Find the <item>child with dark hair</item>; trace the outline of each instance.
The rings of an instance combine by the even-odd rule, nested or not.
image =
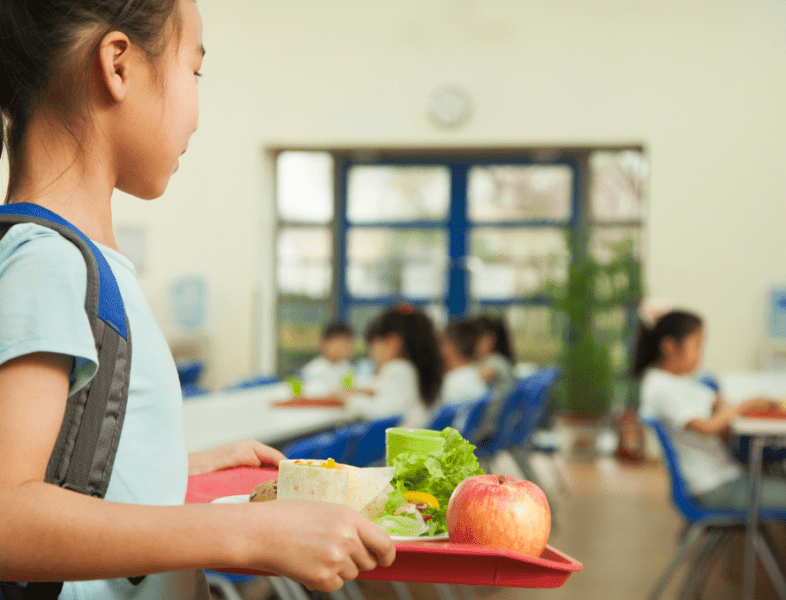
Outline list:
[[[112,224],[112,198],[115,188],[147,201],[162,196],[198,123],[199,103],[197,85],[204,54],[201,16],[194,0],[1,0],[0,5],[0,152],[7,150],[10,176],[5,202],[39,214],[49,211],[81,231],[112,271],[127,314],[131,343],[126,411],[105,498],[98,498],[52,483],[48,467],[66,415],[74,406],[68,398],[89,385],[118,384],[95,379],[98,363],[95,340],[86,309],[88,270],[80,250],[56,230],[33,221],[7,227],[0,243],[0,479],[0,597],[42,600],[107,599],[208,600],[209,590],[202,568],[218,566],[276,573],[317,589],[332,592],[362,571],[392,564],[396,551],[389,534],[356,511],[337,504],[282,499],[261,504],[184,504],[189,477],[238,466],[277,465],[284,455],[254,440],[243,440],[188,454],[183,426],[182,393],[171,352],[140,287],[132,263],[119,252]]]
[[[451,322],[446,328],[441,340],[441,350],[445,368],[445,374],[440,393],[440,404],[460,404],[479,399],[487,393],[489,387],[481,377],[477,367],[474,363],[475,348],[482,331],[478,321],[469,319]]]
[[[748,480],[740,464],[731,457],[722,439],[728,432],[731,421],[737,416],[751,410],[779,410],[779,403],[767,398],[756,398],[734,405],[727,404],[714,391],[691,376],[701,361],[704,328],[701,318],[693,313],[679,310],[669,310],[642,320],[636,345],[633,364],[633,375],[641,380],[641,404],[639,412],[642,416],[660,419],[668,429],[672,437],[689,491],[701,503],[710,507],[735,508],[743,509],[747,507]],[[762,483],[761,507],[766,508],[786,508],[786,481],[764,476]]]
[[[515,355],[510,334],[504,320],[500,317],[483,315],[476,318],[479,329],[479,334],[474,353],[481,377],[492,387],[496,390],[510,390],[515,380],[514,370],[515,362]]]
[[[370,355],[377,367],[377,372],[368,390],[358,390],[347,399],[350,406],[367,418],[376,418],[397,414],[405,415],[401,425],[407,427],[422,427],[427,422],[429,411],[437,400],[442,380],[442,363],[437,336],[431,319],[422,312],[407,305],[387,310],[372,321],[367,328],[366,337]]]
[[[344,388],[344,381],[347,376],[352,376],[354,369],[351,359],[354,353],[354,332],[352,328],[344,323],[335,322],[328,325],[321,334],[319,348],[320,354],[301,368],[299,374],[303,381],[304,394],[312,396],[327,395],[340,391]]]

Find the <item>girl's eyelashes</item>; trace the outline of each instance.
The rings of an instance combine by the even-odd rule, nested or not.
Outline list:
[[[197,77],[202,77],[202,73],[199,71],[198,71],[193,74]]]

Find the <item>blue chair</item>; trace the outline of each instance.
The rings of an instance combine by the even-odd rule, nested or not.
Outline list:
[[[508,446],[512,435],[524,413],[522,404],[525,402],[528,391],[528,385],[527,378],[518,381],[506,397],[498,418],[494,434],[488,440],[477,440],[476,456],[483,459],[489,459]]]
[[[489,391],[485,396],[470,404],[461,406],[453,421],[453,426],[464,438],[474,444],[476,440],[477,430],[481,423],[487,406],[491,401],[493,397],[493,392]]]
[[[182,395],[184,399],[192,398],[199,396],[207,395],[211,392],[205,388],[196,384],[182,384],[181,387]]]
[[[542,422],[545,415],[551,390],[559,375],[559,369],[555,367],[549,367],[538,371],[522,380],[524,392],[521,403],[513,417],[513,427],[506,443],[506,448],[513,448],[528,444],[531,436]]]
[[[275,384],[280,382],[280,379],[274,376],[259,375],[236,382],[225,389],[230,390],[239,390],[265,386]]]
[[[694,546],[698,546],[696,558],[683,581],[680,598],[687,598],[703,568],[709,569],[719,549],[732,533],[744,528],[747,518],[746,510],[712,508],[708,508],[696,502],[689,492],[683,476],[678,456],[669,431],[660,420],[651,418],[641,418],[642,423],[650,427],[656,434],[660,443],[670,477],[671,487],[671,498],[675,507],[686,522],[686,527],[681,544],[676,554],[651,591],[648,599],[657,600],[688,553]],[[782,588],[786,588],[783,578],[769,543],[760,530],[758,536],[756,549],[772,581],[779,582]],[[786,520],[786,510],[763,510],[759,511],[760,520]]]
[[[196,360],[177,364],[176,367],[178,375],[181,385],[185,385],[196,384],[204,368],[204,363],[201,361]]]
[[[395,415],[359,424],[355,431],[358,435],[353,452],[349,454],[344,462],[359,467],[369,466],[384,461],[386,443],[385,430],[390,427],[394,427],[403,420],[403,415]]]
[[[286,446],[282,451],[287,458],[319,459],[336,458],[335,447],[338,441],[337,437],[333,432],[329,432],[307,437],[293,442]]]
[[[425,427],[425,429],[440,431],[449,426],[451,426],[456,416],[463,405],[461,404],[447,404],[441,406],[433,416],[429,422]]]

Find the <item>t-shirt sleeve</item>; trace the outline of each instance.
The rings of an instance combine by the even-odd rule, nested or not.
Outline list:
[[[649,416],[655,416],[667,422],[674,428],[683,429],[692,419],[705,419],[711,417],[714,400],[714,393],[708,388],[686,376],[682,377],[659,378],[650,380],[646,390],[642,389],[642,395],[647,395],[647,405]]]
[[[73,393],[81,388],[94,376],[98,366],[94,339],[85,307],[87,268],[80,250],[72,243],[48,228],[32,224],[24,224],[11,227],[0,242],[0,364],[21,356],[36,352],[48,352],[64,354],[73,357],[75,362],[74,376],[69,393]]]

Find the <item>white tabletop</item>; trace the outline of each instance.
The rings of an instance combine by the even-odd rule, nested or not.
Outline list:
[[[747,371],[743,372],[731,372],[720,375],[718,379],[721,394],[725,400],[731,403],[739,403],[745,400],[759,396],[767,396],[777,399],[786,398],[786,371]]]
[[[739,435],[768,436],[786,436],[786,419],[780,418],[769,419],[763,418],[755,418],[740,416],[732,420],[731,427],[732,432]]]
[[[238,439],[251,438],[267,443],[275,443],[340,425],[353,419],[353,415],[341,408],[274,408],[270,403],[291,397],[288,384],[278,384],[269,386],[232,391],[217,392],[184,400],[184,427],[188,452],[203,450]]]

